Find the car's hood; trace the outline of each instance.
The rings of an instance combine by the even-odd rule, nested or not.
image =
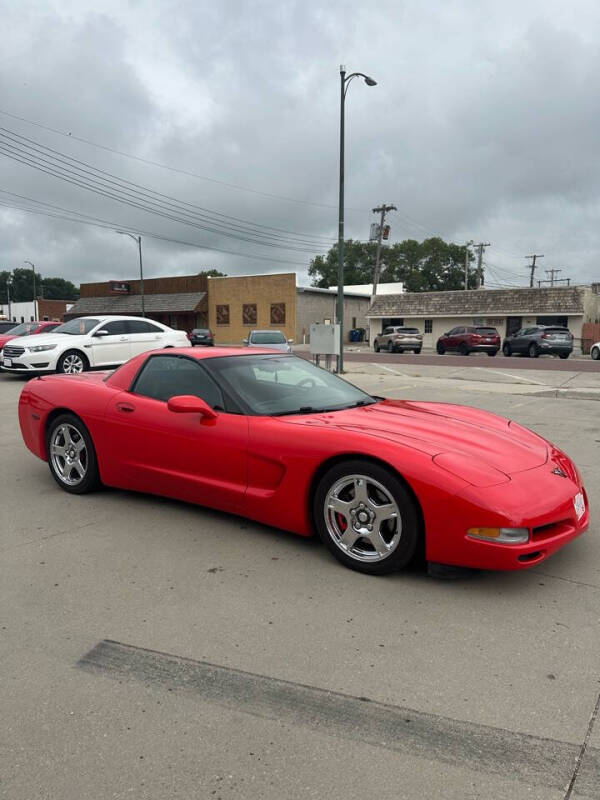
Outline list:
[[[374,405],[318,415],[286,417],[281,419],[298,424],[321,425],[359,432],[370,436],[389,439],[425,452],[435,457],[443,453],[459,457],[455,461],[439,459],[439,463],[454,472],[460,471],[460,463],[468,464],[468,460],[486,464],[508,475],[543,465],[549,459],[547,442],[536,434],[499,416],[474,408],[450,404],[386,400]]]
[[[35,340],[35,345],[56,344],[79,340],[87,337],[79,335],[58,334],[54,333],[50,333],[46,334],[33,334],[28,336],[18,337],[12,340],[10,343],[16,346],[33,346],[33,340]]]

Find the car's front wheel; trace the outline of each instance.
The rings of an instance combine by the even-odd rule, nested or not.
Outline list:
[[[314,498],[313,510],[316,527],[320,537],[326,546],[341,563],[350,568],[370,574],[384,574],[401,569],[411,561],[416,552],[420,534],[419,516],[414,501],[400,479],[391,471],[377,464],[357,459],[339,463],[328,470],[319,483]]]
[[[436,350],[439,355],[441,355],[445,354],[445,349],[443,345],[439,342],[438,342],[436,346]]]
[[[374,344],[374,350],[377,354],[378,353],[380,352],[380,348],[376,341]]]
[[[85,355],[76,350],[68,350],[59,359],[57,365],[57,372],[65,374],[78,374],[88,370],[89,368],[89,362]]]
[[[594,360],[600,360],[600,348],[598,347],[593,347],[591,353],[591,358]]]
[[[560,353],[559,356],[562,359],[568,359],[570,354],[568,353]]]
[[[52,421],[47,432],[46,443],[49,467],[52,475],[60,487],[69,493],[82,494],[97,488],[100,482],[99,473],[94,445],[90,435],[84,423],[76,416],[72,414],[61,414]]]
[[[389,341],[387,345],[387,350],[390,354],[391,353],[394,351],[394,346],[392,342],[393,341]]]
[[[528,349],[528,353],[530,358],[537,358],[539,355],[538,347],[535,343],[531,343]]]
[[[502,348],[503,355],[506,357],[510,357],[512,355],[512,351],[510,345],[508,344],[504,344]]]

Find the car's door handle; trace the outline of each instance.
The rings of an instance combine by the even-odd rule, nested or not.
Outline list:
[[[129,341],[128,337],[124,336],[122,337],[120,337],[119,341],[123,342],[125,341]]]
[[[135,411],[135,406],[129,403],[125,402],[120,402],[116,404],[117,410],[126,413],[131,413]]]

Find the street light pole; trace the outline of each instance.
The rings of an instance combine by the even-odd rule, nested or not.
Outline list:
[[[33,277],[33,294],[34,316],[35,320],[39,319],[38,318],[37,306],[36,297],[36,280],[35,265],[31,262],[27,260],[23,262],[30,265],[32,269]]]
[[[140,276],[140,289],[141,299],[142,317],[145,317],[145,307],[144,284],[143,271],[142,248],[142,239],[141,235],[135,235],[125,231],[117,230],[118,234],[126,235],[133,239],[138,244]]]
[[[345,98],[349,83],[354,77],[362,77],[368,86],[375,86],[377,82],[363,73],[355,72],[346,77],[346,69],[344,65],[340,65],[340,147],[339,170],[339,204],[338,227],[338,282],[337,305],[337,321],[339,325],[339,341],[340,353],[338,357],[338,373],[343,373],[343,350],[344,344],[343,329],[344,307],[344,203],[345,183],[345,172],[344,168],[345,152]]]
[[[6,283],[7,291],[7,296],[8,312],[9,320],[12,321],[11,308],[10,290],[11,284],[11,280],[10,275],[7,279]]]

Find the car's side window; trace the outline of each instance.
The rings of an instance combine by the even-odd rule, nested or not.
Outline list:
[[[392,331],[392,329],[388,327],[383,329],[382,335],[387,335],[391,333]]]
[[[128,333],[127,322],[122,320],[118,320],[116,321],[111,321],[103,324],[99,330],[105,330],[111,335],[124,335]]]
[[[152,333],[161,333],[163,332],[161,328],[154,324],[145,320],[130,320],[126,323],[131,334]]]
[[[164,355],[158,355],[149,357],[136,379],[132,388],[133,393],[166,402],[172,397],[182,395],[193,395],[204,399],[209,406],[224,408],[224,400],[222,392],[213,379],[195,360],[183,357]]]
[[[447,335],[450,336],[452,336],[457,334],[459,329],[458,328],[454,328],[450,330]]]

